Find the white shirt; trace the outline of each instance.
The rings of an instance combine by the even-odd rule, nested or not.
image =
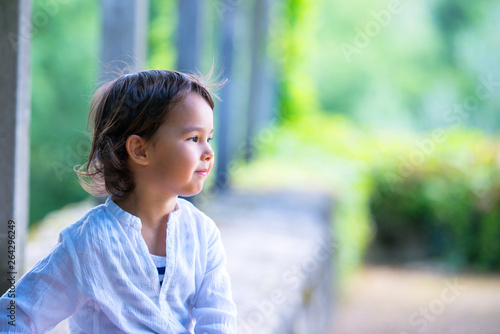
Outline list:
[[[168,216],[166,245],[166,268],[163,283],[160,287],[157,270],[141,233],[142,225],[140,219],[123,210],[108,198],[105,204],[95,207],[77,222],[65,228],[60,234],[58,243],[50,253],[21,278],[16,287],[16,304],[15,328],[9,324],[4,312],[11,302],[6,293],[0,300],[0,333],[44,333],[69,316],[71,333],[236,333],[236,307],[232,300],[229,276],[225,268],[226,256],[220,237],[220,233],[213,221],[187,201],[178,198],[176,209]]]

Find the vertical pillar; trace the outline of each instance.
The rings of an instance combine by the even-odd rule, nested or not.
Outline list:
[[[178,12],[177,35],[176,45],[177,49],[177,63],[176,67],[178,71],[192,72],[199,70],[201,49],[202,45],[203,10],[203,4],[205,0],[178,0]]]
[[[149,0],[101,0],[102,12],[101,75],[101,79],[106,80],[112,79],[125,72],[137,71],[146,67],[147,42],[148,12]]]
[[[249,100],[247,114],[247,125],[245,159],[250,161],[254,153],[254,138],[263,125],[268,123],[272,115],[272,101],[273,95],[270,60],[268,54],[268,43],[270,12],[270,0],[256,0],[253,9],[252,37],[251,72]]]
[[[29,83],[31,11],[31,0],[0,0],[0,137],[0,151],[2,155],[0,162],[0,294],[2,294],[11,286],[7,278],[12,275],[18,280],[22,273],[24,262],[24,244],[28,222],[28,206],[29,194],[28,190],[29,160],[30,87]],[[11,252],[12,246],[15,246],[15,253]],[[16,274],[7,274],[14,271]]]
[[[215,184],[218,190],[225,190],[228,185],[228,168],[231,157],[230,139],[231,135],[229,131],[230,127],[232,104],[231,98],[233,95],[231,91],[233,84],[231,78],[233,64],[234,50],[234,29],[237,7],[232,7],[222,3],[218,12],[220,25],[219,30],[219,59],[222,72],[222,78],[226,78],[230,80],[220,89],[220,97],[222,101],[219,105],[217,111],[217,150],[216,175]]]

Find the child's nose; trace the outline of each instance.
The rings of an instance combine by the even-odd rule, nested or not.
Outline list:
[[[202,158],[205,161],[210,161],[214,156],[214,152],[210,146],[208,146],[204,152]]]

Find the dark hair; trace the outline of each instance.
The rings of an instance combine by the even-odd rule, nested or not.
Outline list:
[[[133,190],[135,185],[131,171],[127,167],[128,154],[125,146],[127,138],[134,134],[148,140],[152,139],[159,127],[167,120],[170,109],[177,103],[181,101],[191,92],[199,93],[213,109],[214,103],[206,78],[174,71],[160,70],[150,70],[125,75],[103,85],[95,93],[91,103],[89,118],[92,130],[92,141],[90,153],[86,165],[75,166],[82,187],[91,194],[96,196],[111,195],[114,200],[125,197]]]

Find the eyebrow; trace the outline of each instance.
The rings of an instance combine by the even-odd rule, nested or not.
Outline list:
[[[206,130],[202,127],[192,126],[194,127],[189,127],[182,130],[182,133],[187,133],[200,131],[204,131]],[[214,129],[211,129],[210,133],[214,132]]]

